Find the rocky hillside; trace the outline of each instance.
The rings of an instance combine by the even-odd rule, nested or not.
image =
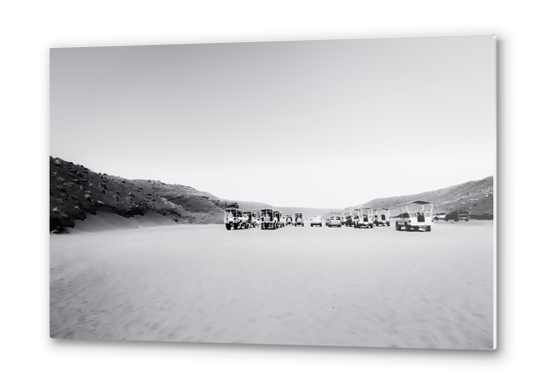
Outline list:
[[[454,211],[467,211],[475,218],[493,218],[493,175],[481,180],[471,181],[441,189],[417,194],[373,199],[366,203],[347,208],[344,210],[351,210],[357,207],[368,207],[372,208],[393,207],[405,202],[416,200],[422,200],[431,201],[435,204],[434,209],[435,213],[439,212],[446,213]]]
[[[159,181],[149,180],[130,180],[115,176],[94,172],[83,166],[57,158],[50,157],[50,230],[56,233],[63,233],[67,227],[73,228],[76,220],[84,220],[89,214],[94,215],[98,212],[109,212],[125,217],[132,217],[136,215],[144,215],[150,212],[156,212],[176,222],[205,224],[210,223],[221,223],[223,219],[223,211],[226,206],[252,207],[269,205],[250,202],[238,202],[221,199],[209,193],[200,191],[188,186],[167,184]]]

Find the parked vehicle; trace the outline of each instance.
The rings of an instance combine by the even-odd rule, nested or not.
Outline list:
[[[282,212],[277,210],[273,210],[273,216],[275,219],[277,224],[277,228],[281,228],[285,226],[285,222],[283,216],[282,217]]]
[[[236,208],[226,208],[224,212],[224,223],[227,230],[235,229],[233,230],[244,228],[248,228],[248,216],[244,215],[242,211]]]
[[[468,222],[470,218],[470,215],[468,211],[453,211],[445,216],[444,220],[447,221],[452,220],[455,222],[459,222],[457,221],[463,220],[466,222]]]
[[[248,226],[249,228],[253,228],[257,226],[257,217],[255,212],[251,211],[245,211],[244,214],[248,218],[247,223],[248,221]]]
[[[313,216],[310,220],[310,225],[311,227],[315,226],[319,226],[322,227],[322,220],[320,216]]]
[[[396,221],[395,226],[396,230],[401,230],[412,231],[423,230],[427,232],[431,231],[433,218],[432,219],[433,206],[432,202],[418,200],[399,205],[397,208],[400,212],[400,214]]]
[[[352,213],[349,211],[345,212],[344,211],[342,218],[343,225],[348,226],[348,227],[352,226]]]
[[[274,211],[271,209],[261,209],[260,212],[260,227],[262,230],[265,229],[276,229],[278,226],[278,221],[277,221],[275,216],[274,215]]]
[[[331,216],[327,224],[330,227],[336,227],[341,228],[342,226],[342,221],[340,216]]]
[[[354,227],[357,228],[370,228],[372,229],[374,225],[373,218],[374,217],[373,213],[372,208],[362,208],[358,210],[357,209],[357,214],[355,215],[354,222]]]
[[[359,220],[360,214],[360,209],[356,208],[351,213],[351,226],[356,228],[356,224]]]
[[[445,220],[445,219],[447,215],[444,213],[438,213],[433,215],[433,219],[434,221]]]
[[[304,224],[303,213],[299,212],[296,212],[295,215],[295,219],[294,226],[304,226]]]
[[[390,226],[390,222],[391,212],[389,208],[379,208],[375,210],[374,220],[374,225],[377,226]]]
[[[293,226],[294,222],[293,217],[292,215],[287,215],[285,216],[286,226]]]

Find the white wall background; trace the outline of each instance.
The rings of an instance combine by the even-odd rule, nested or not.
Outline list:
[[[51,0],[4,3],[1,10],[0,35],[2,57],[0,68],[2,200],[1,316],[2,364],[0,380],[4,382],[53,382],[57,383],[260,382],[401,382],[430,383],[538,381],[542,377],[539,368],[541,270],[540,246],[535,241],[540,232],[536,226],[540,156],[540,94],[542,61],[540,52],[542,25],[535,1],[506,2],[463,0],[444,2],[415,0],[407,1],[241,1],[106,1],[80,2]],[[49,154],[48,99],[48,51],[50,47],[351,38],[470,34],[495,33],[499,39],[499,197],[499,338],[497,351],[481,353],[469,352],[177,344],[57,341],[48,339],[48,158]]]

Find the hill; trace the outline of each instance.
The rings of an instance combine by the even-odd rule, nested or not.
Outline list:
[[[274,207],[266,203],[257,202],[237,201],[239,208],[240,209],[244,211],[257,211],[264,208],[272,208]]]
[[[224,207],[232,205],[248,211],[269,205],[264,203],[246,202],[238,202],[219,198],[207,192],[203,192],[188,186],[173,184],[168,184],[154,180],[130,180],[115,176],[95,172],[83,166],[57,158],[50,157],[50,230],[56,233],[61,233],[75,226],[75,220],[85,220],[88,215],[94,215],[98,212],[112,213],[127,218],[139,215],[159,214],[173,223],[195,223],[199,224],[222,223]]]
[[[409,201],[418,200],[432,201],[434,204],[434,212],[440,212],[445,213],[455,211],[469,211],[474,218],[493,218],[493,175],[483,179],[464,183],[432,191],[409,195],[380,198],[374,199],[368,202],[350,207],[344,209],[349,210],[360,207],[381,208],[385,207],[390,208]]]

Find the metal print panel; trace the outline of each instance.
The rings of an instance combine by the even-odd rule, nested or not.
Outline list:
[[[495,197],[496,131],[495,37],[473,36],[72,48],[51,49],[50,194],[50,332],[51,338],[74,339],[476,350],[495,350]]]

